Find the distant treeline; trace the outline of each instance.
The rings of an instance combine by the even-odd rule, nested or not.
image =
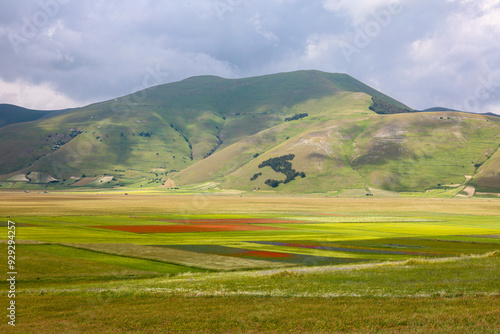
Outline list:
[[[301,114],[296,114],[293,116],[285,118],[285,120],[286,122],[296,120],[307,117],[308,115],[308,113],[299,113]]]
[[[412,112],[412,110],[399,107],[396,106],[379,98],[375,97],[372,97],[372,105],[368,108],[371,110],[377,113],[378,114],[390,114],[407,113]]]
[[[305,178],[306,176],[304,172],[298,172],[292,168],[292,163],[288,161],[294,160],[295,154],[290,154],[279,157],[271,158],[261,163],[257,168],[271,167],[275,172],[284,174],[286,176],[285,180],[278,180],[268,179],[264,183],[274,188],[278,187],[280,183],[286,184],[293,180],[298,176]],[[258,178],[263,173],[257,173],[251,178],[251,182],[252,181]]]

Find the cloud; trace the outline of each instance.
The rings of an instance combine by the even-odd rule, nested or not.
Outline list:
[[[359,0],[355,1],[349,0],[324,0],[323,4],[325,9],[335,13],[343,13],[349,16],[353,25],[357,25],[365,21],[382,9],[389,10],[394,13],[400,11],[400,6],[403,1],[401,0]]]
[[[188,76],[207,74],[214,74],[233,78],[238,67],[223,59],[218,59],[210,54],[210,50],[203,49],[203,39],[204,35],[200,26],[193,23],[200,18],[199,13],[186,3],[180,6],[172,3],[160,6],[155,2],[111,1],[101,1],[93,3],[71,3],[59,9],[58,15],[53,15],[42,25],[35,25],[32,13],[45,12],[36,6],[18,21],[5,28],[13,36],[19,36],[14,46],[8,38],[1,39],[3,51],[0,56],[4,64],[10,64],[0,70],[0,76],[7,80],[14,81],[18,79],[38,85],[48,85],[79,101],[106,99],[125,94],[138,87],[142,87],[143,78],[148,75],[147,68],[161,68],[163,81],[154,83],[159,84],[183,79]],[[34,25],[38,32],[29,35],[25,33],[29,25]],[[220,24],[220,19],[214,10],[210,20]]]
[[[262,23],[260,18],[260,14],[257,14],[250,19],[251,24],[255,27],[256,32],[264,37],[267,41],[275,43],[279,41],[279,38],[272,32],[263,28]]]
[[[405,75],[412,80],[412,85],[424,87],[426,82],[429,89],[437,93],[433,100],[459,109],[479,112],[484,107],[492,101],[500,99],[500,87],[489,84],[488,89],[488,94],[477,94],[482,88],[500,68],[500,61],[498,37],[500,33],[500,1],[486,1],[482,2],[468,1],[456,2],[454,8],[439,27],[426,36],[415,40],[408,47],[408,62],[411,66],[405,71]],[[448,1],[452,4],[456,1]]]
[[[40,109],[40,105],[46,110],[53,110],[62,109],[81,106],[79,103],[53,89],[47,85],[35,85],[19,80],[15,82],[6,82],[0,79],[0,99],[1,103],[8,103],[17,105],[32,109]]]
[[[440,104],[447,106],[463,104],[464,96],[474,96],[483,79],[500,66],[499,21],[499,0],[474,1],[470,0],[360,0],[356,1],[338,0],[309,1],[305,0],[223,0],[167,1],[100,0],[90,1],[44,0],[39,2],[21,0],[1,3],[0,11],[0,81],[22,87],[44,87],[68,99],[68,104],[95,102],[127,94],[136,89],[151,85],[181,80],[190,76],[209,74],[231,78],[244,77],[303,69],[314,69],[332,72],[345,72],[413,107],[424,108]],[[39,94],[23,99],[18,95],[22,88],[2,94],[2,102],[25,101],[39,99],[39,108],[45,108],[52,103]],[[500,100],[495,88],[488,98],[476,100],[478,111]]]

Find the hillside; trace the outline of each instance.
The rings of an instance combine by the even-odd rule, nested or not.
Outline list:
[[[157,86],[117,99],[40,117],[13,117],[8,126],[0,127],[1,187],[30,188],[29,173],[37,173],[37,180],[50,180],[51,187],[84,186],[111,187],[156,187],[166,182],[171,186],[184,187],[199,184],[201,188],[273,191],[289,193],[334,192],[353,188],[372,196],[374,188],[398,192],[427,190],[453,185],[465,185],[465,175],[474,176],[473,182],[495,192],[500,183],[488,183],[500,168],[500,158],[496,152],[499,142],[500,118],[449,111],[418,112],[345,74],[334,74],[315,71],[299,71],[242,79],[227,79],[211,76],[194,77],[178,82]],[[281,170],[262,165],[265,161],[291,154],[295,156]],[[301,175],[287,178],[292,171]]]
[[[419,113],[379,116],[363,112],[361,105],[357,111],[358,117],[341,120],[305,120],[294,126],[278,126],[262,132],[217,153],[205,160],[196,163],[177,175],[178,184],[205,182],[217,177],[223,187],[247,190],[256,190],[270,189],[264,182],[268,179],[284,180],[284,175],[280,175],[271,169],[257,167],[265,160],[287,154],[294,154],[293,168],[306,174],[306,178],[296,180],[278,187],[283,192],[326,192],[344,189],[361,189],[371,195],[371,188],[390,190],[395,192],[420,191],[439,188],[456,188],[458,193],[459,187],[450,185],[463,185],[466,181],[465,175],[475,176],[479,165],[485,164],[475,179],[480,185],[488,184],[497,190],[500,185],[494,172],[500,169],[500,157],[496,151],[500,138],[500,123],[489,117],[450,112],[442,114],[430,113]],[[249,181],[257,173],[263,173],[257,179]],[[350,109],[349,116],[356,114]],[[227,166],[232,166],[230,171]]]
[[[46,117],[50,117],[68,111],[66,110],[53,111],[51,110],[46,111],[42,110],[32,110],[9,104],[0,104],[0,127],[3,127],[12,124],[37,120]]]

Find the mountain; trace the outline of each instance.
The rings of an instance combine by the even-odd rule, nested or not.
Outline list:
[[[32,121],[46,117],[50,117],[59,114],[68,110],[60,110],[56,111],[32,110],[9,104],[0,104],[0,127],[3,127],[12,124]]]
[[[453,111],[465,113],[477,114],[478,113],[466,112],[454,109],[442,107],[434,107],[432,108],[428,108],[424,110],[418,111],[421,112],[433,112],[437,111],[441,112],[446,111]],[[481,113],[481,115],[491,116],[500,117],[500,115],[490,112],[486,112],[488,113]]]
[[[497,151],[500,138],[500,123],[497,117],[450,111],[418,112],[345,74],[335,74],[316,71],[298,71],[243,79],[225,79],[213,76],[201,76],[150,88],[121,98],[11,124],[0,128],[0,186],[5,187],[25,187],[31,184],[50,184],[53,188],[70,186],[105,187],[154,187],[167,183],[166,187],[188,187],[272,191],[287,193],[322,193],[357,188],[370,195],[378,189],[393,191],[423,191],[455,185],[468,185],[495,193],[500,186],[500,157]]]
[[[422,112],[435,112],[450,111],[454,111],[461,112],[463,111],[448,108],[442,107],[431,107],[433,108],[428,108],[421,111]]]

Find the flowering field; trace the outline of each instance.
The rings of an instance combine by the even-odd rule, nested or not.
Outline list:
[[[85,249],[110,255],[131,257],[148,261],[159,261],[180,266],[178,272],[186,272],[185,266],[196,269],[221,270],[254,269],[296,265],[314,266],[358,262],[386,261],[425,257],[433,258],[485,253],[500,249],[500,231],[495,216],[475,216],[472,221],[463,216],[416,214],[412,213],[393,215],[383,212],[370,214],[353,212],[347,213],[316,212],[308,214],[300,212],[293,214],[288,210],[282,214],[242,213],[176,214],[164,215],[56,216],[21,217],[17,220],[22,229],[19,235],[22,239]],[[48,249],[34,245],[32,249],[43,253]]]
[[[500,258],[500,206],[496,200],[341,199],[278,197],[207,197],[205,202],[185,196],[128,196],[85,194],[25,194],[17,196],[0,194],[0,213],[8,220],[16,222],[17,299],[19,332],[162,332],[166,327],[171,332],[246,332],[256,324],[261,332],[298,331],[309,327],[321,332],[379,332],[379,328],[393,328],[395,332],[439,332],[496,333],[500,327],[498,305]],[[1,239],[0,252],[7,254],[7,240]],[[6,261],[0,261],[0,270],[7,272]],[[0,232],[7,236],[7,226],[0,224]],[[332,313],[338,321],[332,323]]]
[[[196,224],[188,224],[164,225],[124,225],[98,226],[98,228],[127,232],[138,233],[176,233],[199,232],[210,232],[245,231],[268,231],[284,229],[284,228],[271,227],[246,224],[231,224],[227,223],[217,224],[212,223],[204,224],[200,223]]]
[[[213,254],[225,256],[258,260],[263,260],[275,262],[281,262],[300,265],[320,265],[335,264],[361,261],[362,259],[343,258],[333,257],[307,255],[301,254],[270,251],[246,249],[242,248],[230,247],[218,245],[172,245],[166,247],[204,254]]]
[[[264,231],[281,230],[288,229],[285,227],[262,226],[262,224],[283,224],[304,223],[296,220],[256,218],[229,218],[207,219],[197,219],[187,218],[185,219],[177,219],[159,220],[175,224],[163,225],[118,225],[96,226],[95,227],[127,232],[138,233],[176,233],[199,232],[212,232],[235,231]]]

